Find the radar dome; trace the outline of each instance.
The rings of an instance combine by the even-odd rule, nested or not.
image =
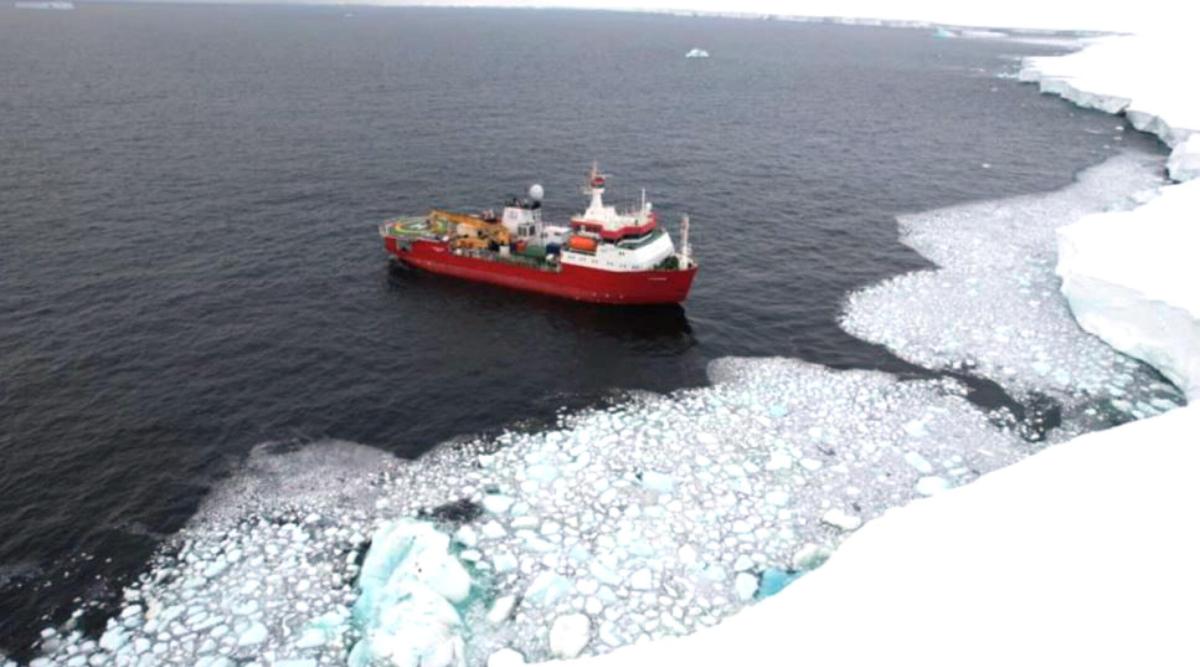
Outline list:
[[[529,189],[529,196],[532,200],[537,201],[541,201],[544,196],[544,191],[543,187],[539,184],[533,184]]]

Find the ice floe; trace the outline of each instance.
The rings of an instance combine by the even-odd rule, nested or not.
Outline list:
[[[1091,426],[1156,414],[1181,402],[1174,388],[1155,381],[1151,371],[1080,329],[1058,288],[1055,229],[1092,213],[1135,207],[1137,196],[1161,185],[1161,159],[1155,156],[1129,152],[1080,173],[1076,183],[1055,192],[967,204],[900,217],[901,240],[937,264],[939,268],[900,275],[849,296],[842,325],[854,335],[886,346],[900,357],[928,368],[960,370],[991,379],[1020,399],[1046,394],[1064,404],[1068,427],[1057,434],[1060,439]]]

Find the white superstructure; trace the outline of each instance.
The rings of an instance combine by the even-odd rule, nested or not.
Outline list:
[[[615,207],[606,205],[603,200],[607,178],[593,165],[585,192],[590,195],[589,206],[584,212],[571,218],[571,235],[563,246],[562,263],[613,271],[644,271],[656,268],[675,255],[675,248],[669,234],[658,226],[658,221],[651,202],[647,201],[643,190],[640,207],[621,214]]]

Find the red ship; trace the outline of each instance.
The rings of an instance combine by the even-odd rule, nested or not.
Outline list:
[[[433,209],[427,216],[398,218],[383,223],[379,229],[387,250],[405,264],[435,273],[521,290],[588,302],[614,304],[678,304],[686,299],[698,268],[689,251],[687,215],[681,220],[681,246],[678,252],[643,191],[640,207],[624,213],[602,203],[607,178],[593,166],[585,191],[591,198],[587,210],[571,219],[568,227],[543,223],[541,213],[542,187],[531,186],[528,197],[510,199],[500,216],[489,210],[476,215]]]

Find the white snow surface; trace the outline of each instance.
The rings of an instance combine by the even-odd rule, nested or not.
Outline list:
[[[1200,264],[1194,256],[1200,245],[1200,180],[1162,188],[1159,196],[1135,210],[1091,215],[1058,230],[1059,261],[1057,271],[1062,279],[1062,290],[1081,326],[1117,349],[1157,367],[1193,401],[1200,399]]]
[[[1172,178],[1182,181],[1195,176],[1200,156],[1200,143],[1187,140],[1200,130],[1200,86],[1195,85],[1195,69],[1187,66],[1196,59],[1194,38],[1182,33],[1156,31],[1144,34],[1113,36],[1089,40],[1081,50],[1065,56],[1030,57],[1025,59],[1019,77],[1023,81],[1037,82],[1043,92],[1057,94],[1083,107],[1097,109],[1110,113],[1123,112],[1135,128],[1155,134],[1173,150],[1170,162]]]
[[[1045,451],[968,485],[887,513],[847,539],[828,563],[787,588],[719,625],[687,638],[626,647],[602,656],[569,663],[572,667],[659,667],[663,665],[876,665],[917,663],[922,665],[1115,664],[1194,665],[1197,652],[1193,637],[1200,617],[1194,601],[1200,598],[1200,544],[1191,528],[1200,493],[1194,477],[1200,463],[1200,408],[1193,406],[1105,431],[1091,433]]]

